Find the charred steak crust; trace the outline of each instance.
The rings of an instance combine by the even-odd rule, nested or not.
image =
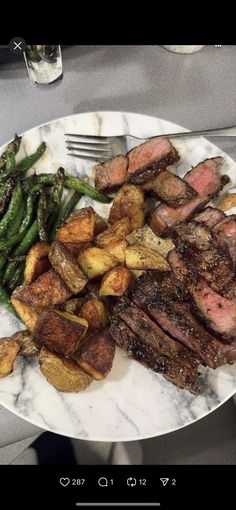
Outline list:
[[[138,337],[143,344],[160,353],[177,359],[181,364],[181,359],[185,365],[187,361],[191,366],[195,366],[199,364],[199,361],[194,353],[185,348],[181,343],[171,338],[142,310],[127,298],[122,297],[117,302],[113,310],[113,314],[123,320]]]
[[[203,161],[189,171],[183,178],[194,188],[198,195],[190,200],[188,203],[177,208],[170,207],[166,204],[160,204],[149,213],[147,220],[148,224],[157,235],[166,235],[174,226],[191,218],[197,211],[201,211],[203,207],[213,196],[217,195],[222,188],[229,182],[229,177],[225,175],[221,175],[218,168],[223,162],[223,157],[215,157]]]
[[[143,191],[166,203],[172,207],[178,207],[185,204],[195,196],[198,194],[188,183],[178,176],[167,170],[162,170],[156,177],[146,182],[141,185]]]
[[[204,329],[204,328],[191,313],[188,304],[179,302],[160,294],[159,290],[159,286],[150,275],[141,275],[135,288],[129,292],[129,296],[134,302],[138,306],[144,310],[163,329],[173,338],[177,339],[187,347],[193,350],[201,359],[201,363],[214,368],[222,365],[225,361],[225,354],[223,344]]]
[[[219,243],[217,237],[206,225],[192,221],[187,224],[184,223],[177,226],[172,231],[171,236],[183,258],[187,267],[192,271],[192,274],[197,274],[204,278],[211,286],[214,289],[218,291],[222,291],[227,283],[231,282],[234,277],[234,264],[228,252],[228,247]]]
[[[197,386],[197,374],[198,376],[197,368],[188,368],[178,364],[175,360],[166,356],[160,354],[143,344],[135,334],[127,325],[127,324],[117,317],[111,317],[110,332],[116,342],[128,355],[130,357],[141,363],[155,372],[160,373],[168,380],[179,387],[184,388],[195,394],[199,394],[199,390]]]
[[[178,153],[176,149],[172,145],[172,148],[170,152],[159,159],[151,161],[150,163],[146,164],[142,167],[127,175],[127,182],[131,184],[140,185],[148,181],[153,178],[163,170],[164,170],[169,166],[177,163],[180,158]]]

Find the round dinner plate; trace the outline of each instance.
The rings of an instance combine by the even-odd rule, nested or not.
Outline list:
[[[160,375],[127,358],[126,354],[117,348],[113,367],[109,376],[102,382],[94,381],[88,389],[80,393],[69,394],[59,392],[47,382],[40,372],[37,359],[18,357],[14,365],[14,372],[9,376],[0,380],[0,404],[20,417],[44,429],[75,438],[100,441],[124,441],[139,440],[164,434],[181,428],[207,415],[218,407],[236,392],[236,365],[226,365],[215,370],[202,367],[200,377],[201,395],[195,396],[171,384]],[[86,176],[93,184],[93,165],[87,161],[67,156],[64,132],[110,136],[127,132],[140,137],[148,137],[157,134],[183,131],[182,127],[164,120],[145,115],[119,112],[96,112],[78,114],[59,119],[29,130],[23,134],[23,140],[19,158],[34,151],[42,140],[46,141],[48,148],[41,160],[33,167],[36,172],[55,172],[59,166],[63,166],[67,171],[83,178]],[[174,144],[181,155],[181,161],[176,171],[182,177],[190,168],[206,158],[221,155],[226,159],[221,172],[229,175],[231,179],[230,187],[235,186],[236,163],[213,144],[202,138],[196,139],[175,140]],[[0,306],[1,337],[9,336],[19,329],[24,329],[24,325]],[[85,197],[80,200],[80,208],[91,204],[99,214],[107,217],[110,206],[104,205]],[[128,148],[135,146],[138,142],[134,142]]]

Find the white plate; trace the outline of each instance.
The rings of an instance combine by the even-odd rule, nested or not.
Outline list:
[[[155,436],[179,429],[207,415],[234,394],[236,390],[236,365],[226,365],[216,370],[202,369],[201,383],[202,395],[194,396],[184,390],[179,389],[167,381],[160,375],[148,370],[136,362],[128,359],[117,347],[113,370],[104,382],[94,382],[85,392],[77,394],[60,393],[50,386],[40,372],[37,360],[17,358],[13,373],[0,381],[0,403],[15,414],[38,426],[61,434],[86,440],[115,441],[137,440]],[[92,184],[91,163],[66,156],[64,132],[111,135],[126,132],[143,137],[148,137],[159,133],[182,131],[182,127],[166,121],[140,114],[113,112],[99,112],[74,115],[54,121],[30,130],[24,133],[23,145],[19,157],[32,152],[43,139],[48,143],[48,149],[43,157],[35,166],[37,172],[54,172],[61,165],[68,171],[81,176],[89,176]],[[226,158],[222,171],[231,177],[231,186],[235,185],[236,163],[215,146],[203,139],[174,142],[182,158],[177,173],[182,176],[193,165],[206,158],[221,154]],[[24,326],[1,307],[0,311],[1,321],[1,336],[8,336]],[[101,214],[106,214],[110,208],[88,199],[82,199],[81,207],[90,204]]]

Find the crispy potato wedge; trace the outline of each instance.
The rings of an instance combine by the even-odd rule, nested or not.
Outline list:
[[[93,240],[95,233],[95,215],[94,210],[90,207],[78,209],[70,215],[68,219],[57,229],[56,239],[64,243],[74,243],[87,242]]]
[[[121,240],[111,244],[108,246],[106,246],[106,251],[107,251],[112,255],[119,260],[119,262],[123,264],[124,263],[125,255],[125,249],[128,245],[128,243],[125,239],[121,239]]]
[[[18,287],[14,293],[13,293],[11,298],[11,302],[15,309],[18,315],[29,331],[32,331],[38,319],[39,315],[37,311],[33,308],[17,299],[16,300],[15,293],[22,287]]]
[[[6,337],[0,339],[0,378],[2,378],[8,375],[12,372],[15,359],[20,349],[20,347],[16,340],[12,338],[8,338]]]
[[[51,309],[49,309],[42,312],[33,330],[33,339],[38,345],[47,347],[47,348],[60,354],[67,355],[73,354],[77,351],[83,337],[85,335],[88,328],[88,322],[84,319],[76,316],[69,313]]]
[[[95,219],[95,236],[99,234],[104,231],[107,227],[107,224],[105,220],[99,215],[94,211]]]
[[[131,225],[129,217],[125,217],[109,226],[109,227],[96,237],[95,242],[96,245],[101,248],[105,248],[108,247],[112,244],[125,238],[131,231]]]
[[[99,329],[103,328],[107,326],[109,321],[109,313],[105,305],[101,300],[94,298],[89,298],[83,305],[80,310],[80,317],[86,319],[89,324],[89,329]]]
[[[52,269],[50,269],[36,280],[28,285],[23,285],[14,291],[14,298],[29,306],[36,307],[47,307],[55,305],[60,304],[68,300],[71,295],[71,291],[67,287],[64,282],[58,274]],[[13,302],[11,303],[15,306]],[[28,329],[30,329],[28,325]]]
[[[93,245],[92,244],[91,242],[86,242],[84,243],[63,243],[64,245],[71,254],[77,259],[78,256],[80,252],[89,247]]]
[[[81,308],[84,303],[88,298],[88,296],[81,296],[83,297],[78,297],[70,299],[62,305],[60,305],[60,309],[61,311],[65,311],[75,315],[79,315],[79,312]]]
[[[114,267],[119,264],[119,261],[112,255],[103,249],[96,247],[90,247],[85,250],[78,256],[78,260],[80,265],[87,275],[89,279],[95,278],[102,275],[106,272]]]
[[[39,353],[39,349],[38,347],[33,340],[31,333],[27,330],[22,330],[24,331],[19,331],[15,333],[12,337],[15,341],[16,340],[20,348],[19,355],[24,356],[31,356],[35,355]]]
[[[60,276],[65,283],[68,289],[74,294],[78,294],[85,286],[88,280],[87,277],[75,258],[60,241],[54,241],[51,246],[49,254],[49,259],[54,269]]]
[[[92,376],[95,380],[101,380],[105,378],[111,370],[113,363],[115,352],[115,343],[109,332],[109,327],[85,339],[81,345],[78,353],[74,358],[77,364],[85,371]]]
[[[125,293],[128,288],[130,284],[132,279],[131,274],[127,268],[123,267],[118,267],[111,270],[105,274],[102,280],[99,295],[102,296],[121,296]]]
[[[144,194],[142,190],[138,187],[134,185],[128,184],[124,184],[116,195],[111,208],[109,216],[109,222],[112,224],[122,218],[127,217],[130,219],[131,225],[131,230],[142,228],[144,224]]]
[[[57,390],[65,392],[77,392],[84,391],[91,383],[93,379],[89,375],[79,368],[79,366],[74,362],[62,356],[52,352],[45,347],[41,349],[39,357],[40,370],[50,384],[54,386]]]
[[[166,259],[159,253],[156,251],[146,247],[139,244],[135,244],[127,247],[125,251],[125,264],[128,268],[135,269],[145,269],[162,271],[162,272],[171,270],[170,266]]]
[[[140,244],[149,248],[157,251],[166,257],[169,252],[175,247],[171,239],[169,238],[162,239],[162,238],[157,236],[147,224],[143,228],[134,231],[125,238],[130,245],[135,244]]]
[[[230,193],[221,198],[218,204],[218,208],[223,211],[225,211],[232,208],[236,206],[236,193]]]
[[[48,256],[50,250],[50,246],[47,242],[40,241],[31,248],[28,253],[26,258],[24,274],[24,279],[26,283],[30,283],[34,281],[45,272],[49,270],[51,266]]]

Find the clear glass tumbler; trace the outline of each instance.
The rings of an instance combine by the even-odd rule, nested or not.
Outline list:
[[[32,84],[41,86],[55,83],[61,81],[63,74],[62,64],[61,49],[59,45],[27,45],[24,53],[24,57],[29,76]]]

